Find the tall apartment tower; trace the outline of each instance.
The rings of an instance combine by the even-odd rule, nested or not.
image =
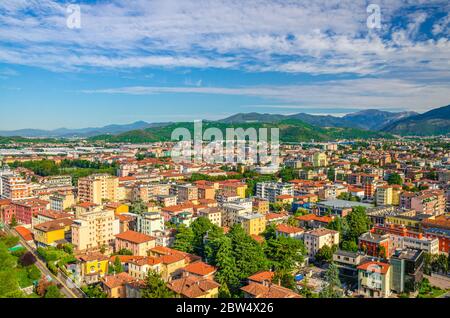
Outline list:
[[[80,178],[78,182],[78,198],[79,202],[90,202],[96,204],[101,204],[105,201],[116,202],[118,198],[119,178],[117,177],[106,174],[97,174],[84,178]]]

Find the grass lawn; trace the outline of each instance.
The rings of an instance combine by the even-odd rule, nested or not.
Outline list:
[[[420,293],[417,298],[437,298],[441,296],[447,292],[448,291],[440,289],[434,288],[432,288],[432,290],[426,293]]]

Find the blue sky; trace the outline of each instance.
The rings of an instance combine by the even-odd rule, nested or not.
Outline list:
[[[304,0],[225,0],[95,1],[7,0],[0,2],[0,130],[28,128],[75,128],[145,120],[151,122],[222,118],[238,112],[296,113],[300,112],[341,115],[362,109],[373,108],[395,111],[410,110],[421,112],[450,103],[450,5],[448,1],[419,0],[387,0],[383,1],[335,0],[312,1]],[[67,27],[67,6],[74,3],[80,6],[81,29]],[[379,4],[382,28],[369,28],[367,6],[371,3]]]

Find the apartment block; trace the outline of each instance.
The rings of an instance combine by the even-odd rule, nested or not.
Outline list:
[[[113,210],[104,210],[99,208],[81,213],[76,213],[76,218],[72,225],[72,243],[77,250],[98,249],[104,246],[112,246],[114,239],[114,228],[115,216]]]
[[[90,202],[96,204],[101,204],[105,201],[115,202],[118,201],[118,196],[119,178],[117,177],[106,174],[97,174],[84,178],[80,178],[78,182],[78,200],[81,202]]]
[[[339,245],[339,232],[323,228],[312,230],[304,233],[304,243],[310,257],[314,257],[321,248],[326,245],[330,247],[334,245]]]

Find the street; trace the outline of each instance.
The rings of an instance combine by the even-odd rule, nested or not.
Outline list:
[[[49,271],[45,263],[41,260],[39,256],[34,249],[30,247],[28,243],[19,235],[14,231],[11,230],[7,227],[3,228],[10,234],[19,237],[20,242],[29,252],[33,254],[36,259],[36,263],[35,264],[44,276],[53,278],[51,279],[60,286],[60,291],[64,294],[66,298],[83,298],[83,294],[75,288],[71,289],[67,284],[67,283],[54,275]]]

